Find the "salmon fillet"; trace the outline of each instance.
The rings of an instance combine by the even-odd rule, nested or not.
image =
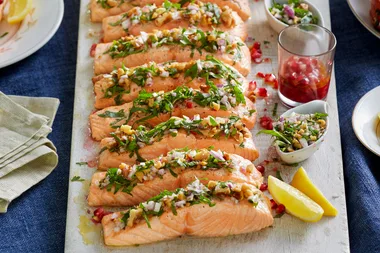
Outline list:
[[[151,243],[175,238],[184,235],[200,237],[217,237],[247,233],[258,231],[273,224],[273,218],[271,214],[268,199],[258,190],[252,186],[231,182],[224,182],[210,181],[207,187],[201,184],[197,180],[184,189],[178,189],[174,192],[167,191],[150,200],[123,212],[118,212],[104,216],[102,220],[105,244],[111,246],[127,246]],[[191,195],[193,199],[189,200],[187,196]],[[239,195],[239,199],[232,197]],[[143,219],[144,214],[147,220]]]
[[[197,120],[191,120],[186,117],[183,118],[173,117],[148,131],[141,126],[140,129],[132,130],[130,126],[124,125],[113,134],[114,137],[103,138],[100,144],[101,152],[99,156],[98,169],[103,170],[119,166],[123,162],[127,164],[135,164],[137,160],[150,160],[165,154],[171,150],[181,148],[199,149],[212,147],[214,149],[219,149],[225,152],[237,154],[251,161],[258,159],[259,153],[253,142],[251,133],[243,124],[238,117],[222,118],[209,117]],[[228,135],[224,135],[227,131]],[[199,118],[199,115],[194,118]]]
[[[173,90],[182,85],[195,89],[200,89],[209,86],[206,77],[211,82],[218,87],[222,87],[228,84],[241,87],[245,95],[249,95],[250,87],[247,80],[235,69],[231,66],[222,63],[214,58],[210,57],[205,61],[192,61],[184,63],[174,62],[170,62],[159,64],[152,62],[133,68],[120,68],[114,71],[109,74],[99,75],[93,78],[95,98],[95,108],[100,109],[133,101],[143,89],[147,92],[151,93],[161,91],[167,92]],[[195,68],[199,70],[191,72]]]
[[[118,106],[108,107],[90,115],[89,119],[92,138],[98,141],[109,136],[118,127],[124,124],[128,124],[135,127],[141,124],[155,126],[170,119],[171,115],[179,117],[186,116],[192,118],[196,115],[200,115],[203,118],[208,116],[221,117],[238,116],[248,129],[253,129],[256,121],[255,104],[247,98],[245,98],[245,104],[241,103],[225,110],[219,109],[214,109],[217,105],[214,101],[207,105],[202,105],[202,101],[198,101],[196,96],[178,98],[173,95],[180,97],[180,94],[186,94],[189,92],[183,92],[191,89],[185,87],[179,87],[175,90],[167,93],[147,93],[143,92],[135,101]],[[214,96],[209,93],[202,93],[199,91],[194,91],[196,95],[203,94],[208,100]],[[165,104],[169,104],[172,109],[168,110]],[[150,99],[146,99],[147,96],[153,97]],[[217,101],[220,96],[215,96]],[[138,112],[136,108],[140,108]]]
[[[205,31],[210,31],[215,29],[222,31],[227,31],[232,35],[240,38],[244,41],[247,37],[247,29],[246,25],[239,15],[227,6],[219,8],[216,4],[199,2],[194,2],[183,8],[171,7],[166,7],[166,3],[159,7],[154,5],[141,7],[136,7],[125,13],[118,15],[105,18],[103,20],[104,42],[110,42],[128,35],[139,36],[141,31],[149,33],[159,29],[159,30],[178,28],[185,28],[195,26]]]
[[[202,150],[173,150],[166,156],[151,160],[139,165],[129,166],[125,164],[121,164],[118,168],[111,169],[106,172],[100,172],[93,175],[87,200],[90,206],[131,206],[147,200],[165,190],[174,190],[177,188],[184,187],[193,181],[195,177],[199,178],[202,183],[206,183],[210,180],[223,181],[231,180],[235,182],[252,184],[258,187],[262,184],[263,178],[261,174],[250,161],[237,155],[201,149]],[[182,166],[178,166],[178,158],[181,162]],[[127,187],[136,184],[131,190]],[[116,185],[123,187],[115,189]],[[200,164],[206,164],[203,168]],[[195,164],[188,165],[191,162]]]
[[[128,11],[137,6],[142,7],[149,4],[154,4],[158,6],[165,2],[162,0],[138,0],[125,1],[121,4],[121,0],[91,0],[90,6],[91,16],[91,22],[102,22],[103,18],[120,14]],[[208,2],[216,4],[221,7],[227,6],[237,13],[245,22],[250,16],[250,9],[249,5],[248,0],[210,0],[206,2]],[[174,0],[170,2],[176,3],[180,2],[180,0]]]
[[[123,65],[128,68],[142,65],[148,62],[153,61],[159,63],[170,61],[186,62],[199,59],[204,60],[208,55],[212,55],[217,59],[236,68],[242,75],[246,76],[250,72],[251,66],[251,62],[250,51],[240,38],[229,35],[227,32],[219,32],[215,30],[206,32],[195,29],[173,29],[171,30],[156,31],[148,34],[143,32],[138,36],[128,36],[111,43],[101,43],[97,45],[95,50],[94,67],[95,75],[107,73],[111,72],[115,67],[119,69]],[[203,40],[199,40],[200,37],[208,38]]]

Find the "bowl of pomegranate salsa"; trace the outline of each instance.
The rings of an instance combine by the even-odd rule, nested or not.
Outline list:
[[[316,24],[322,26],[324,26],[322,15],[316,7],[310,3],[306,1],[294,0],[275,0],[277,1],[269,0],[265,0],[265,5],[267,18],[270,25],[275,31],[279,32],[286,27],[290,25],[299,24]]]
[[[276,148],[277,153],[284,162],[289,164],[296,163],[306,160],[318,150],[325,136],[329,126],[327,109],[328,105],[326,102],[319,100],[315,100],[287,111],[278,119],[278,121],[273,123],[273,130],[262,130],[257,133],[260,134],[267,134],[273,136],[274,140],[273,144]]]

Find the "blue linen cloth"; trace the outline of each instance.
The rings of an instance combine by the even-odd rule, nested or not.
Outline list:
[[[53,128],[53,132],[49,137],[57,147],[60,160],[59,164],[52,174],[14,201],[5,215],[0,215],[0,252],[63,252],[65,232],[70,151],[75,77],[79,4],[77,0],[65,0],[65,13],[62,25],[52,40],[36,53],[20,62],[0,70],[0,90],[7,94],[30,96],[46,96],[60,98],[61,104]],[[380,84],[380,40],[368,32],[356,19],[350,11],[345,0],[330,0],[332,27],[338,41],[335,64],[344,166],[351,252],[356,253],[380,252],[380,189],[379,185],[380,173],[380,158],[368,151],[356,138],[351,126],[351,117],[353,109],[358,100],[367,92]]]

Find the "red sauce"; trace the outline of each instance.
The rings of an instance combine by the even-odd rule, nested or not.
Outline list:
[[[313,100],[325,99],[329,90],[330,77],[327,72],[325,66],[318,59],[310,57],[304,57],[292,56],[282,65],[279,74],[279,85],[281,94],[293,101],[303,103],[309,102]]]

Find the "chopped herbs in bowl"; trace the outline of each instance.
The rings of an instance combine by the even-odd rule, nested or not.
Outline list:
[[[286,111],[283,115],[281,115],[278,121],[273,123],[273,130],[262,130],[257,133],[260,134],[268,134],[274,136],[274,144],[276,147],[277,152],[282,160],[287,163],[297,163],[305,160],[311,156],[320,146],[328,129],[328,125],[327,102],[316,100]]]
[[[290,25],[302,23],[307,24],[318,24],[318,17],[311,12],[309,8],[309,4],[302,2],[298,0],[288,0],[288,4],[282,4],[278,3],[273,0],[273,6],[268,9],[274,17],[286,24]]]

